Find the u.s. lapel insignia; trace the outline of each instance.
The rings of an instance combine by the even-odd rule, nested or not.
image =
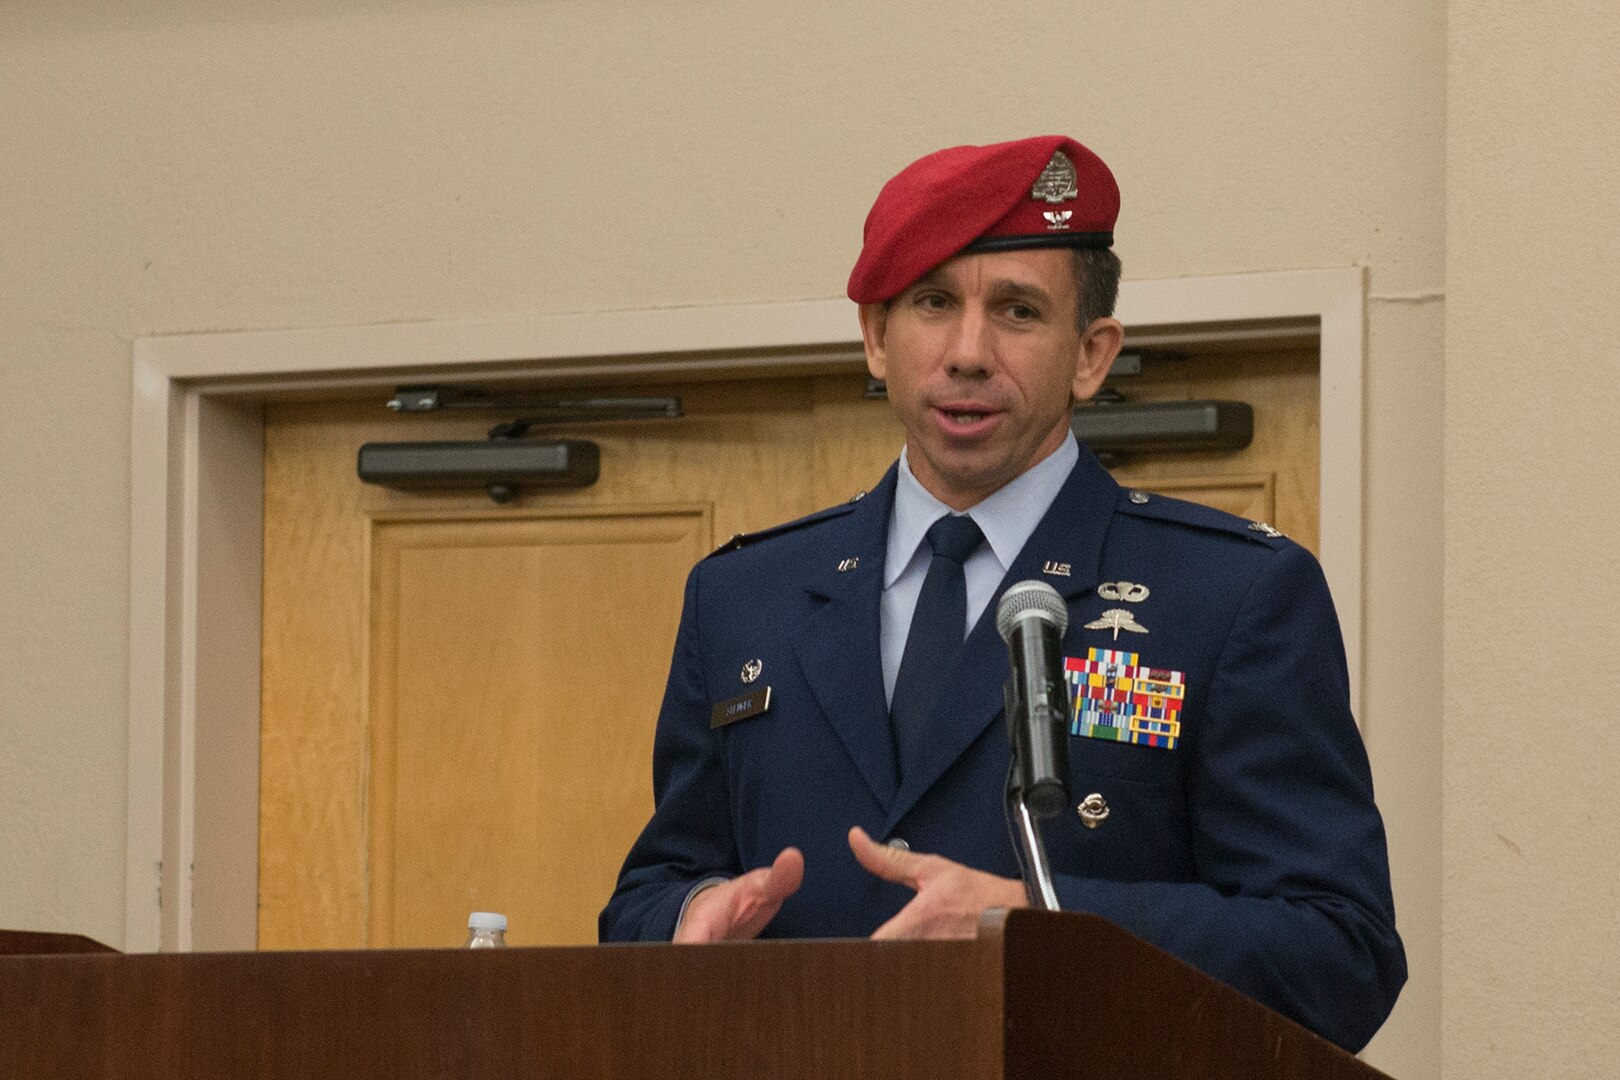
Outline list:
[[[1100,618],[1084,625],[1087,630],[1113,630],[1113,640],[1117,641],[1121,630],[1144,634],[1150,632],[1136,621],[1132,612],[1126,609],[1119,608],[1105,611]]]
[[[1140,602],[1148,598],[1150,591],[1146,586],[1125,581],[1103,583],[1098,586],[1098,595],[1104,599],[1132,603]]]
[[[1052,576],[1070,577],[1072,569],[1070,563],[1051,560],[1043,562],[1042,573]]]
[[[761,659],[753,659],[746,662],[741,669],[741,681],[746,684],[752,684],[761,676],[763,665]]]
[[[841,560],[837,566],[837,572],[843,573],[857,568],[859,563],[858,557],[850,557]]]

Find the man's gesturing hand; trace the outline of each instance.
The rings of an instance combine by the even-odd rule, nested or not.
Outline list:
[[[991,907],[1011,908],[1028,906],[1023,883],[975,870],[939,856],[905,851],[876,843],[858,826],[849,832],[849,843],[859,864],[877,877],[909,887],[918,893],[902,910],[873,933],[872,938],[973,938],[983,912]]]
[[[799,849],[788,847],[781,852],[770,867],[756,869],[729,881],[703,889],[691,898],[674,938],[676,943],[696,943],[756,937],[777,913],[783,902],[799,888],[803,880],[804,860]]]

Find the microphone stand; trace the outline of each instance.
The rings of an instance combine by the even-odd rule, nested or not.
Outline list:
[[[1050,911],[1060,910],[1049,862],[1037,821],[1022,798],[1016,780],[1016,764],[1009,772],[1006,802],[1009,830],[1012,836],[1028,901],[1033,908]]]
[[[1032,908],[1050,911],[1060,910],[1049,862],[1036,815],[1027,803],[1020,779],[1020,761],[1027,753],[1014,720],[1014,691],[1010,680],[1005,690],[1005,708],[1013,750],[1007,779],[1005,808],[1008,828],[1018,860],[1027,898]]]

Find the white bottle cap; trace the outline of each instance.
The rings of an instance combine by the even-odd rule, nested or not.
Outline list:
[[[507,930],[507,919],[504,914],[489,912],[472,912],[468,919],[468,930],[503,931]]]

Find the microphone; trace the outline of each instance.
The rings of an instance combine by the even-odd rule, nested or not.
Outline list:
[[[1037,818],[1048,818],[1062,811],[1069,803],[1067,745],[1071,709],[1063,674],[1061,639],[1069,620],[1066,605],[1055,589],[1040,580],[1026,580],[1010,586],[997,606],[996,625],[1009,650],[1011,672],[1005,690],[1006,716],[1012,745],[1017,792],[1024,805]]]

